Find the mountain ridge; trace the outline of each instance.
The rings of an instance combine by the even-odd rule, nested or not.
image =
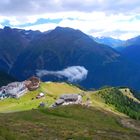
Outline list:
[[[23,80],[33,75],[36,75],[36,70],[41,69],[51,71],[59,71],[72,66],[82,66],[89,71],[86,80],[79,83],[81,85],[87,88],[94,88],[92,87],[98,88],[105,85],[119,86],[129,86],[136,89],[139,89],[139,84],[138,84],[140,80],[137,75],[140,73],[139,67],[135,65],[118,52],[106,45],[100,44],[96,42],[87,35],[78,30],[76,30],[69,28],[58,27],[52,30],[47,33],[46,32],[42,33],[37,31],[31,31],[27,31],[15,29],[7,29],[10,30],[16,34],[21,34],[17,37],[21,37],[18,47],[14,45],[14,40],[13,42],[13,46],[19,48],[19,52],[12,49],[12,53],[16,53],[8,58],[13,61],[10,62],[11,66],[10,68],[5,66],[5,71],[19,80]],[[46,80],[61,81],[66,81],[66,79],[59,79],[59,77],[53,76],[46,76],[42,79]],[[6,57],[2,57],[2,61],[1,64],[4,63],[2,66],[6,65],[5,61]],[[8,52],[8,55],[12,55],[11,51],[5,49],[6,52]],[[22,45],[25,45],[25,49],[21,49]],[[3,49],[3,45],[0,45],[0,48]],[[16,35],[14,39],[16,40]],[[18,57],[16,54],[18,53]],[[13,57],[13,59],[10,58]],[[134,74],[135,71],[135,76]]]

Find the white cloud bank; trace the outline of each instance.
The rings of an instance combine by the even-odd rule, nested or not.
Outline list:
[[[63,19],[58,23],[48,23],[35,25],[31,26],[23,27],[24,29],[28,29],[44,31],[52,29],[56,27],[56,26],[69,27],[76,29],[79,29],[84,32],[93,36],[109,36],[114,38],[125,39],[123,40],[128,39],[135,36],[140,35],[140,29],[139,27],[140,23],[140,19],[136,17],[140,17],[140,15],[134,15],[136,16],[130,15],[119,14],[117,15],[106,15],[105,13],[99,12],[86,13],[80,12],[71,12],[65,13],[58,13],[54,14],[42,15],[42,18],[55,19],[56,19],[59,17]]]
[[[88,70],[86,69],[82,66],[73,66],[69,67],[65,69],[58,71],[53,71],[41,70],[37,70],[37,76],[41,77],[49,75],[53,75],[60,78],[68,78],[66,79],[70,82],[78,82],[86,79],[86,78],[88,74]]]
[[[1,0],[0,3],[0,13],[7,16],[7,15],[14,16],[12,15],[20,16],[25,15],[23,16],[40,14],[49,13],[53,13],[71,11],[89,12],[98,11],[96,12],[101,12],[101,11],[109,14],[114,13],[126,13],[124,14],[131,13],[139,13],[140,11],[140,1],[138,0],[129,1],[127,0],[85,0]]]
[[[95,36],[108,36],[121,39],[127,39],[135,36],[140,35],[140,27],[139,29],[140,21],[140,1],[138,0],[129,1],[127,0],[70,0],[22,0],[24,1],[18,0],[4,0],[0,2],[0,24],[2,24],[5,20],[9,20],[10,24],[14,27],[17,27],[25,29],[39,30],[44,31],[52,29],[58,26],[66,27],[70,27],[81,30],[86,33]],[[58,23],[50,23],[52,22],[41,24],[41,23],[34,25],[28,25],[30,23],[35,23],[39,18],[50,19],[63,19]],[[22,26],[23,24],[28,24],[26,26]]]

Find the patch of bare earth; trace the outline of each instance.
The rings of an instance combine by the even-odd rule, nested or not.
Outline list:
[[[119,120],[121,121],[120,122],[124,127],[129,128],[136,129],[134,130],[140,131],[140,121],[138,121],[128,118],[123,118]]]

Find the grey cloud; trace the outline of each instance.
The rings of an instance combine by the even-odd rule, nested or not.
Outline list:
[[[140,1],[138,0],[129,1],[127,0],[85,0],[1,0],[0,3],[0,14],[3,15],[10,15],[15,16],[22,15],[26,16],[27,15],[41,14],[53,12],[57,12],[74,11],[81,11],[85,12],[100,11],[105,12],[110,14],[115,13],[136,13],[140,12]]]
[[[102,36],[107,37],[111,37],[121,39],[120,36],[124,35],[125,34],[132,34],[134,37],[140,34],[140,32],[138,31],[132,31],[118,30],[114,30],[112,31],[102,31],[101,33],[99,32],[101,35]],[[126,39],[130,39],[128,38],[126,38]],[[94,32],[92,33],[94,34]],[[93,35],[93,36],[94,36],[95,35]],[[125,39],[125,38],[124,38],[124,39]]]
[[[37,71],[36,75],[40,77],[42,77],[48,75],[53,75],[57,77],[62,78],[64,77],[67,78],[68,81],[71,82],[78,82],[83,80],[86,79],[88,72],[89,71],[82,66],[72,66],[70,67],[69,67],[65,69],[58,71],[53,71],[41,70],[37,70]]]
[[[105,34],[107,36],[112,36],[110,35],[117,36],[119,37],[120,35],[130,33],[139,34],[139,31],[127,31],[119,30],[115,30],[111,32],[106,32],[102,33]]]

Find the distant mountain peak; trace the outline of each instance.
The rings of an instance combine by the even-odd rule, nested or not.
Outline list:
[[[68,27],[62,27],[58,26],[53,30],[52,31],[60,32],[64,33],[62,32],[72,32],[75,33],[73,32],[77,33],[75,32],[79,33],[77,32],[84,34],[84,33],[77,29],[75,29]]]
[[[10,30],[12,29],[8,26],[6,26],[2,29],[6,30]]]
[[[118,39],[114,39],[116,38],[101,36],[103,37],[93,37],[93,41],[94,40],[99,43],[107,45],[113,48],[123,47],[121,46],[123,46],[125,41]]]
[[[64,27],[58,26],[53,30],[75,30],[75,29],[68,27]]]
[[[72,66],[80,66],[84,67],[88,70],[88,74],[86,79],[79,83],[83,86],[89,88],[93,86],[97,88],[104,85],[111,85],[115,86],[122,85],[129,85],[136,88],[139,88],[139,84],[140,78],[138,77],[140,72],[138,65],[133,65],[128,61],[124,59],[122,55],[113,49],[106,45],[103,45],[103,43],[97,43],[88,35],[79,30],[66,27],[59,27],[59,26],[54,29],[44,33],[35,31],[18,29],[6,27],[0,30],[0,58],[1,56],[0,63],[0,69],[5,71],[9,73],[18,79],[23,80],[35,74],[38,69],[50,71],[56,71],[60,72],[60,70]],[[44,80],[51,80],[58,81],[60,80],[59,76],[58,78],[51,76],[44,77]],[[63,80],[66,81],[65,77]]]

